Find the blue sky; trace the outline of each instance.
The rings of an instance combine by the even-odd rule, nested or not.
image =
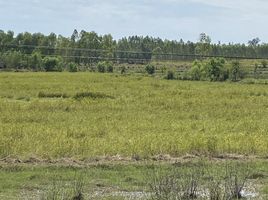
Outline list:
[[[28,31],[29,32],[41,32],[47,34],[53,32],[66,36],[70,36],[75,28],[78,30],[94,31],[101,34],[111,33],[117,39],[124,36],[135,35],[148,35],[158,37],[165,39],[174,39],[178,40],[181,38],[185,40],[197,41],[199,33],[204,32],[211,36],[213,42],[221,41],[222,42],[247,43],[247,41],[255,37],[259,37],[262,42],[268,42],[268,0],[12,0],[0,0],[0,29],[5,31],[12,30],[16,33]]]

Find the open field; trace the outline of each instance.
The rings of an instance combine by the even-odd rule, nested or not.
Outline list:
[[[268,45],[266,24],[268,1],[214,1],[197,0],[175,1],[101,1],[91,0],[41,1],[37,0],[23,1],[0,1],[1,24],[0,31],[0,200],[268,200]],[[76,27],[71,34],[72,27]]]
[[[108,200],[129,199],[169,199],[164,196],[151,198],[151,194],[171,195],[169,200],[185,192],[175,192],[171,189],[182,184],[187,188],[194,183],[198,185],[197,198],[203,199],[212,195],[211,191],[219,191],[221,196],[226,190],[225,186],[235,187],[234,180],[239,179],[238,184],[243,185],[243,195],[249,199],[267,199],[268,187],[268,165],[266,159],[268,155],[268,98],[267,85],[258,80],[259,84],[250,84],[223,82],[168,81],[161,78],[135,74],[129,75],[90,73],[0,73],[0,195],[0,199],[65,199],[62,195],[72,196],[81,192],[85,199],[104,199]],[[232,172],[226,170],[235,169]]]
[[[0,80],[0,124],[0,157],[12,156],[24,159],[35,157],[42,159],[50,159],[71,157],[78,159],[86,159],[101,156],[109,156],[120,155],[124,157],[146,158],[162,154],[168,154],[175,157],[187,154],[216,155],[227,154],[245,154],[266,157],[268,150],[268,94],[266,85],[249,85],[236,83],[224,83],[173,81],[162,80],[155,78],[140,76],[123,76],[111,74],[83,73],[0,73]]]

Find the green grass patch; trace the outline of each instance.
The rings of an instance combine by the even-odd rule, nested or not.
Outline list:
[[[0,158],[10,155],[25,159],[33,156],[40,158],[53,158],[71,157],[79,159],[94,158],[100,156],[109,156],[120,155],[124,157],[137,157],[141,159],[166,154],[177,157],[187,154],[195,154],[209,156],[214,156],[228,154],[244,154],[264,157],[268,155],[268,118],[267,85],[259,84],[221,83],[182,81],[169,81],[156,78],[140,76],[124,76],[112,74],[85,73],[0,73],[0,80],[0,124]],[[9,96],[13,98],[27,97],[27,101],[12,101],[4,97]],[[37,98],[37,95],[41,90],[45,98]],[[69,98],[62,100],[64,96]],[[54,98],[52,102],[49,98]]]

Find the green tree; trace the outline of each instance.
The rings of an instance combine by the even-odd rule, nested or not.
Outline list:
[[[163,52],[161,48],[159,47],[155,47],[157,48],[153,49],[152,54],[152,59],[155,60],[161,60],[162,59],[162,55],[160,55],[164,53]]]
[[[28,67],[34,70],[34,71],[38,71],[42,69],[42,58],[41,53],[36,51],[37,52],[33,52],[30,57]]]
[[[204,67],[204,71],[207,78],[211,81],[223,81],[227,79],[228,79],[228,73],[226,68],[225,67],[225,60],[222,58],[216,58],[218,59],[213,58],[209,60],[208,60],[205,65]]]
[[[231,81],[235,81],[233,82],[240,80],[238,79],[242,78],[242,73],[240,67],[240,63],[237,61],[233,61],[231,65],[230,72],[229,71],[230,75],[229,74]]]
[[[114,41],[112,35],[110,34],[106,35],[105,34],[102,38],[101,42],[101,46],[104,51],[102,56],[109,58],[113,58],[114,56],[114,51],[116,47],[116,41]]]
[[[207,35],[205,33],[201,33],[199,37],[199,42],[198,42],[196,47],[195,50],[196,53],[202,55],[210,55],[211,51],[212,51],[211,42],[211,38]]]
[[[261,41],[258,37],[256,38],[251,39],[253,40],[248,41],[248,44],[251,46],[257,46],[260,42]]]
[[[2,55],[2,58],[5,66],[10,69],[20,69],[24,67],[25,67],[25,61],[28,60],[24,58],[23,54],[19,51],[8,51]]]

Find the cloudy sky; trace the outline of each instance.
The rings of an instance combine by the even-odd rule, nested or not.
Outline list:
[[[148,35],[158,37],[165,39],[178,39],[182,38],[185,40],[197,41],[199,33],[204,32],[211,36],[213,42],[232,42],[236,43],[240,42],[247,43],[247,41],[255,37],[259,37],[262,42],[268,42],[268,0],[12,0],[0,0],[0,29],[5,31],[12,30],[16,33],[28,31],[29,32],[41,32],[46,34],[53,32],[66,36],[70,36],[75,28],[78,30],[95,31],[100,34],[111,33],[117,39],[124,36],[135,35]]]

